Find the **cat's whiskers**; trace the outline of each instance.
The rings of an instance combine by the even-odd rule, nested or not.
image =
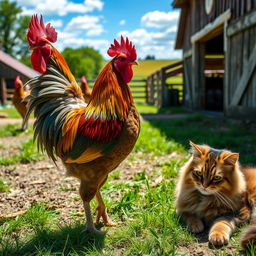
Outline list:
[[[235,211],[235,206],[233,201],[220,191],[216,191],[215,194],[217,198],[221,201],[222,201],[222,203],[233,211]]]

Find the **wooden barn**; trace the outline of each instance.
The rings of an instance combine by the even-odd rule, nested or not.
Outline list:
[[[18,61],[9,55],[0,50],[0,104],[6,104],[7,100],[11,99],[13,93],[14,87],[14,83],[15,77],[19,75],[20,76],[23,83],[32,78],[39,75],[39,73]]]
[[[216,111],[223,111],[226,116],[238,118],[252,119],[256,119],[256,0],[173,0],[173,7],[181,9],[175,49],[183,49],[184,81],[184,104],[191,109],[196,109]]]

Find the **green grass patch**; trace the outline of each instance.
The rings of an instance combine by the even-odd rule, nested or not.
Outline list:
[[[5,113],[8,115],[8,118],[21,118],[21,116],[18,112],[15,107],[9,107],[7,108],[2,108],[1,107],[0,112]]]
[[[150,153],[152,153],[156,155],[163,155],[168,154],[174,151],[179,152],[185,152],[184,147],[171,138],[167,139],[167,138],[161,131],[161,130],[153,126],[151,123],[147,122],[143,122],[141,125],[141,130],[139,138],[134,148],[135,152]]]
[[[138,79],[145,78],[152,73],[156,71],[165,66],[170,65],[174,63],[180,61],[178,60],[139,60],[139,65],[133,67],[134,75],[133,79]]]
[[[0,179],[0,193],[3,192],[5,192],[9,190],[9,187],[6,183],[1,177]]]
[[[256,135],[255,130],[251,129],[239,122],[233,123],[224,118],[210,118],[199,115],[193,115],[193,116],[186,118],[174,120],[161,120],[151,121],[149,125],[150,129],[156,128],[158,136],[155,137],[159,137],[159,134],[163,135],[166,142],[173,141],[180,147],[187,150],[189,149],[189,139],[198,144],[207,144],[214,148],[223,149],[228,149],[234,152],[240,153],[240,161],[244,164],[256,164],[255,151],[256,153]],[[149,140],[150,134],[147,134],[148,138]],[[152,140],[156,140],[154,136]]]
[[[24,163],[35,162],[40,160],[43,158],[43,154],[39,153],[37,149],[37,147],[33,141],[33,139],[31,138],[21,143],[20,150],[19,154],[9,157],[0,156],[0,165],[2,165],[6,166],[18,163]]]
[[[29,126],[28,130],[26,131],[25,132],[20,129],[21,128],[21,124],[8,124],[6,125],[0,126],[0,138],[3,137],[13,136],[17,136],[21,134],[33,134],[33,130],[32,126]]]

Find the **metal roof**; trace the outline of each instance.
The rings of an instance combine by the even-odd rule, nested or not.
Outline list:
[[[32,78],[39,75],[41,74],[31,68],[23,64],[14,58],[7,54],[1,50],[0,51],[0,62],[1,62],[13,69],[20,73],[29,78]]]

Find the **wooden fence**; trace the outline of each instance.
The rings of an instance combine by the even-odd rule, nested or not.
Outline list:
[[[146,103],[147,101],[147,80],[145,79],[133,79],[129,84],[133,97],[135,103]],[[94,84],[95,80],[96,79],[87,79],[88,84],[90,88],[92,88]],[[77,79],[77,81],[80,85],[80,79]]]
[[[159,107],[171,106],[178,105],[182,104],[183,100],[183,84],[182,79],[183,67],[183,63],[184,62],[180,61],[165,67],[164,67],[148,76],[147,81],[147,103],[151,105],[155,105]]]
[[[155,105],[159,107],[174,105],[178,105],[182,104],[183,100],[183,85],[182,78],[183,66],[183,62],[178,62],[171,65],[164,67],[150,75],[145,79],[136,79],[132,80],[129,84],[135,103],[147,103],[151,105]],[[5,89],[3,93],[5,100],[11,100],[14,90],[15,89]],[[90,88],[92,88],[95,81],[95,79],[87,79]],[[80,84],[80,79],[77,79],[78,84]]]

